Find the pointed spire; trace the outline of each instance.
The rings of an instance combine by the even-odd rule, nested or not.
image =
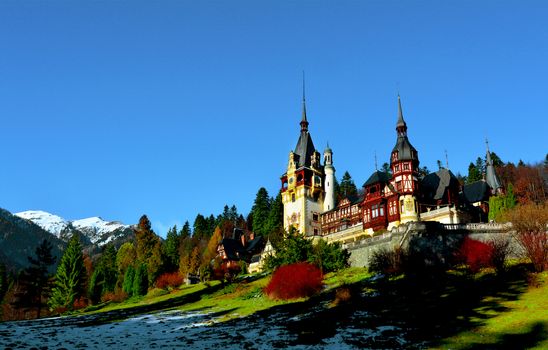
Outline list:
[[[375,168],[376,172],[378,169],[377,158],[376,149],[374,153]]]
[[[446,169],[450,170],[449,169],[448,153],[447,150],[445,150],[446,165]]]
[[[487,137],[485,141],[486,143],[486,165],[492,165],[492,162],[489,149],[489,143]]]
[[[398,94],[398,120],[396,126],[396,131],[397,129],[399,135],[405,136],[407,129],[406,123],[403,117],[403,113],[401,103],[401,99],[399,93]]]
[[[308,124],[306,113],[305,91],[305,80],[304,69],[303,71],[303,78],[302,87],[303,91],[302,92],[302,119],[300,123],[301,127],[301,132],[307,132],[309,123]]]

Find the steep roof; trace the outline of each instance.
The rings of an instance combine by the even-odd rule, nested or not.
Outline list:
[[[447,188],[454,187],[458,188],[459,184],[458,180],[454,174],[450,170],[446,169],[441,169],[436,172],[428,174],[422,179],[421,184],[424,193],[427,198],[435,200],[439,200],[443,198]]]
[[[392,151],[393,154],[396,150],[398,153],[397,161],[410,160],[418,160],[417,152],[408,139],[407,134],[407,126],[405,121],[403,117],[403,113],[401,105],[401,99],[398,93],[398,118],[396,126],[396,130],[398,135],[396,144]],[[393,162],[393,159],[390,160]]]
[[[493,192],[494,193],[495,193],[502,187],[498,178],[495,171],[495,168],[492,161],[489,149],[488,141],[486,140],[487,149],[486,154],[486,181],[491,188]]]
[[[308,130],[301,131],[294,153],[296,155],[295,159],[298,163],[298,167],[307,166],[307,167],[311,166],[311,160],[314,153],[315,149],[312,139]]]
[[[390,178],[388,174],[377,170],[373,173],[363,185],[363,187],[364,187],[377,183],[385,183],[389,182]]]
[[[463,195],[466,200],[471,203],[479,202],[488,200],[490,195],[490,188],[485,180],[481,180],[465,185],[463,188]]]

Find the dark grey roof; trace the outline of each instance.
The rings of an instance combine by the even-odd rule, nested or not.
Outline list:
[[[398,161],[407,160],[418,160],[417,152],[415,148],[411,144],[408,139],[407,135],[398,135],[397,141],[392,151],[392,152],[397,151],[398,153]]]
[[[493,165],[488,147],[487,145],[486,162],[486,181],[493,191],[493,193],[496,193],[498,189],[502,188],[502,187],[498,178],[495,171],[495,167]]]
[[[256,236],[256,238],[248,242],[248,243],[245,249],[250,254],[255,254],[259,252],[263,249],[265,244],[264,240],[262,236]]]
[[[377,170],[377,171],[374,172],[364,184],[363,187],[365,187],[371,185],[375,183],[385,183],[389,182],[390,178],[388,174]]]
[[[403,115],[400,96],[398,93],[398,120],[396,126],[397,127],[406,127],[406,124],[404,120]]]
[[[427,198],[437,200],[443,199],[445,193],[447,188],[454,187],[458,188],[459,184],[458,180],[454,174],[450,170],[446,169],[441,169],[436,172],[426,175],[421,181],[421,185],[424,194]]]
[[[245,253],[245,249],[243,248],[240,240],[236,239],[228,238],[224,238],[221,242],[224,248],[226,254],[229,260],[240,260],[240,257],[241,259],[243,253]]]
[[[297,167],[307,166],[306,167],[311,166],[311,160],[314,153],[315,149],[312,139],[308,131],[301,131],[294,153],[295,153],[295,160],[298,164]]]
[[[479,202],[488,200],[490,195],[490,188],[486,181],[480,180],[464,186],[463,191],[463,195],[466,200],[471,203]]]

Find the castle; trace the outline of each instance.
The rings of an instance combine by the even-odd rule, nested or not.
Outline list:
[[[502,191],[492,163],[488,147],[486,157],[486,175],[484,180],[462,186],[450,170],[443,168],[436,172],[421,176],[419,172],[419,157],[418,152],[409,141],[406,122],[403,115],[400,96],[398,94],[398,113],[396,125],[396,143],[390,155],[390,172],[376,170],[365,182],[362,189],[357,196],[336,198],[335,187],[336,181],[332,150],[327,146],[323,153],[323,166],[320,153],[316,150],[309,132],[305,100],[303,94],[302,118],[300,122],[300,133],[295,150],[289,153],[289,159],[286,172],[281,177],[282,186],[281,191],[284,210],[284,227],[288,232],[292,227],[309,238],[322,237],[330,241],[347,241],[370,235],[383,230],[390,230],[402,224],[415,221],[435,221],[448,224],[485,221],[487,217],[489,196]]]

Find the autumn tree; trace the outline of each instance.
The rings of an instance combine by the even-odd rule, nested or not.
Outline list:
[[[118,272],[118,276],[117,287],[121,289],[124,283],[127,270],[131,267],[132,269],[136,261],[136,251],[133,242],[125,242],[118,250],[116,257],[116,264]]]
[[[54,285],[48,304],[51,310],[59,308],[66,308],[70,310],[73,308],[74,301],[84,295],[85,291],[84,287],[86,272],[83,261],[82,248],[77,234],[73,234],[64,252],[56,272]]]
[[[35,251],[35,257],[28,257],[30,266],[24,269],[19,277],[19,283],[21,288],[15,297],[14,307],[23,308],[27,309],[36,308],[38,318],[40,317],[43,304],[43,296],[49,292],[50,282],[50,278],[49,267],[54,264],[56,259],[52,254],[52,245],[48,240],[44,239]]]
[[[518,206],[507,213],[506,217],[512,224],[515,231],[515,237],[523,249],[524,254],[532,263],[536,272],[541,272],[548,268],[548,235],[547,231],[548,219],[548,202],[540,204],[530,203]]]
[[[148,268],[148,280],[150,285],[152,285],[156,279],[161,273],[163,268],[163,260],[161,242],[158,236],[154,232],[151,227],[151,223],[145,214],[140,218],[138,226],[135,232],[136,236],[136,246],[137,260]]]

